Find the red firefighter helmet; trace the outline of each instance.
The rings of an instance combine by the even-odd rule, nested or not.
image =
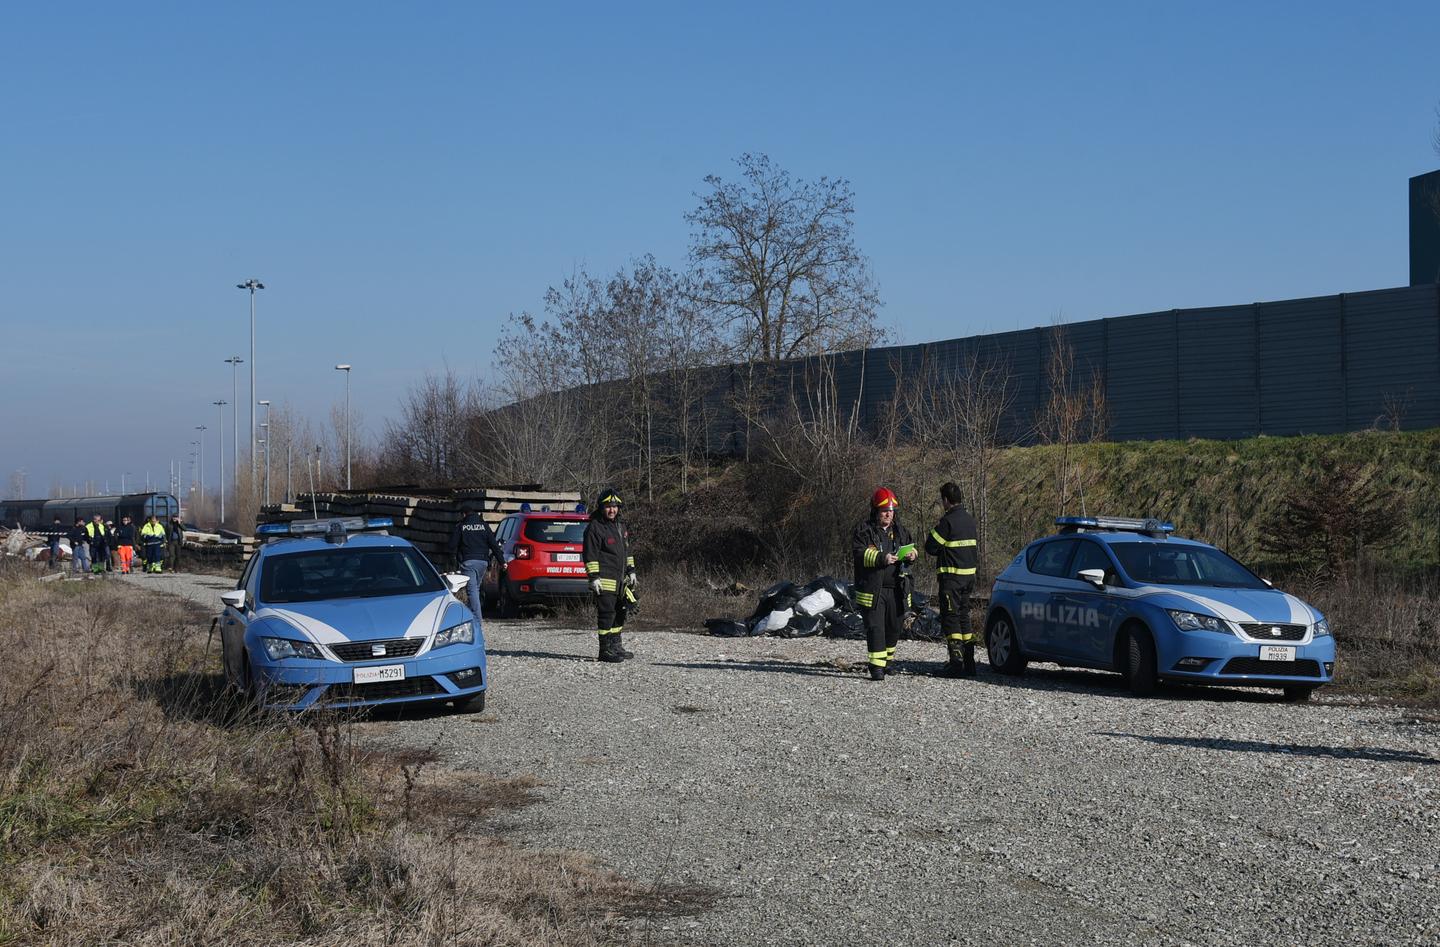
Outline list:
[[[888,488],[882,487],[876,490],[872,497],[872,508],[877,509],[894,509],[898,507],[898,501],[893,491]]]

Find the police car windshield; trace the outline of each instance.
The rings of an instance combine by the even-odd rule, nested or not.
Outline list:
[[[582,544],[587,523],[583,520],[530,518],[526,520],[523,533],[526,539],[536,542],[570,544]]]
[[[1210,547],[1150,542],[1115,542],[1109,547],[1128,576],[1139,583],[1166,585],[1196,585],[1243,589],[1267,589],[1266,585],[1245,567],[1221,551]]]
[[[315,551],[275,556],[264,560],[261,577],[260,600],[267,603],[299,603],[338,599],[393,596],[442,591],[444,587],[440,577],[415,549],[406,547],[360,548],[338,546]]]

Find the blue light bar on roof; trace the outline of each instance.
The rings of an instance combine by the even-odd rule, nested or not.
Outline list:
[[[324,535],[335,531],[344,532],[356,532],[371,529],[383,529],[393,527],[393,519],[389,517],[346,517],[264,524],[256,528],[256,536],[289,536]]]
[[[1173,523],[1152,518],[1145,519],[1139,518],[1104,516],[1069,516],[1056,518],[1055,524],[1063,529],[1074,530],[1088,529],[1167,534],[1173,533],[1175,528]]]

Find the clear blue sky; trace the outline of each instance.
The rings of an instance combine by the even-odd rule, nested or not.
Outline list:
[[[248,355],[248,306],[235,282],[261,278],[259,394],[323,419],[344,390],[334,362],[355,364],[355,408],[376,433],[410,381],[431,369],[484,373],[506,314],[540,307],[543,291],[580,265],[603,275],[639,253],[683,264],[688,231],[683,219],[707,173],[730,175],[739,152],[764,152],[798,177],[845,176],[857,192],[857,241],[871,259],[896,339],[918,341],[1152,310],[1375,289],[1407,282],[1406,178],[1440,166],[1431,145],[1440,95],[1440,2],[1377,3],[681,4],[106,3],[10,5],[0,30],[0,353],[0,476],[24,467],[32,494],[43,495],[53,477],[118,481],[125,470],[164,481],[171,458],[185,458],[195,424],[215,425],[214,399],[231,397],[228,354]]]

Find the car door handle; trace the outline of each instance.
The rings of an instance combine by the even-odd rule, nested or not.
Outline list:
[[[1023,590],[1015,590],[1014,593],[1017,597],[1022,597],[1027,593]]]

